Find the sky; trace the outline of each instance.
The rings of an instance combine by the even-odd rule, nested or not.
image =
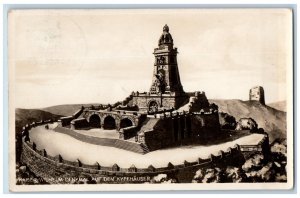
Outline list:
[[[124,99],[133,91],[149,91],[154,67],[154,59],[153,52],[156,47],[164,25],[168,24],[172,36],[179,53],[177,57],[179,70],[182,84],[185,91],[204,91],[209,99],[235,99],[248,100],[250,88],[259,85],[264,87],[266,103],[286,100],[287,94],[287,82],[291,79],[288,72],[292,67],[292,27],[291,12],[286,9],[224,9],[156,10],[149,9],[145,10],[18,10],[9,13],[8,59],[10,76],[9,81],[10,102],[20,108],[39,108],[61,104],[104,103],[112,103]]]

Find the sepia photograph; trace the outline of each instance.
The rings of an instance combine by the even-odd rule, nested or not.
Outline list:
[[[8,14],[9,130],[9,188],[11,192],[63,191],[190,190],[242,190],[291,189],[294,183],[293,144],[294,133],[293,122],[293,10],[285,8],[258,8],[214,9],[11,9]]]

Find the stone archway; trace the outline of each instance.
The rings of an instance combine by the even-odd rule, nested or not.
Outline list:
[[[133,126],[133,123],[129,118],[125,118],[121,120],[120,123],[120,128],[124,128],[128,127]]]
[[[103,124],[103,128],[106,129],[110,129],[108,130],[115,129],[116,129],[116,122],[115,120],[112,116],[108,115],[110,116],[106,116],[104,119]]]
[[[155,101],[151,101],[150,103],[149,101],[148,109],[150,113],[153,113],[158,111],[158,107],[159,107],[158,103]]]
[[[92,114],[94,115],[91,115],[89,119],[89,123],[90,127],[95,128],[100,128],[101,126],[101,121],[100,117],[96,114]]]

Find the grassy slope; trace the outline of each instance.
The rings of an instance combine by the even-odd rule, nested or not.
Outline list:
[[[100,105],[98,104],[66,104],[64,105],[59,105],[43,108],[41,110],[49,112],[53,114],[66,116],[70,116],[71,115],[81,108],[83,106]]]
[[[219,111],[225,112],[235,117],[237,121],[241,118],[246,117],[250,117],[254,119],[258,124],[259,128],[264,128],[265,131],[269,133],[271,142],[277,138],[286,138],[286,113],[278,110],[271,107],[262,105],[258,102],[252,101],[230,100],[210,100],[209,99],[210,103],[216,103],[219,107]]]
[[[40,120],[57,119],[63,116],[59,115],[58,115],[47,112],[41,110],[33,109],[18,109],[18,107],[15,111],[16,115],[15,119],[16,123],[16,130],[19,131],[20,131],[23,126],[30,123],[40,121]]]
[[[278,101],[280,102],[276,102],[268,104],[267,105],[275,109],[286,112],[286,101]]]

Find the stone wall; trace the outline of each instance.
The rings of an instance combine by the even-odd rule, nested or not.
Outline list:
[[[63,117],[59,120],[59,124],[64,127],[67,126],[69,126],[72,120],[77,119],[82,113],[84,109],[84,107],[83,107],[77,111],[71,116]]]
[[[202,110],[209,108],[209,103],[207,98],[205,94],[205,92],[195,91],[197,92],[192,92],[187,94],[190,96],[189,101],[189,112],[200,112]]]
[[[151,151],[171,146],[186,144],[190,144],[194,142],[203,141],[203,142],[209,137],[216,137],[220,131],[219,118],[217,110],[216,112],[196,113],[179,112],[175,113],[165,113],[161,115],[155,116],[160,118],[159,119],[153,128],[148,130],[139,132],[139,136],[144,136],[138,138],[149,147],[150,152]]]
[[[162,100],[160,95],[154,95],[147,93],[138,94],[140,93],[134,93],[132,101],[133,101],[133,105],[137,105],[138,106],[140,110],[144,110],[147,111],[149,107],[150,102],[155,101],[158,105],[158,109],[160,110],[164,109],[168,109],[175,108],[176,109],[183,105],[184,103],[188,102],[188,97],[187,95],[175,96],[164,94],[162,96]]]
[[[194,113],[194,115],[192,121],[192,129],[191,127],[193,137],[198,137],[198,139],[200,139],[204,140],[208,138],[210,138],[217,137],[219,132],[221,132],[220,127],[220,125],[218,111],[213,111],[215,112],[208,112]]]
[[[134,137],[137,136],[138,127],[136,126],[131,126],[129,127],[128,127],[120,129],[119,134],[119,138],[122,139],[126,140]]]
[[[86,128],[90,126],[86,119],[84,118],[77,118],[79,119],[75,119],[71,121],[71,129],[79,129]]]
[[[35,142],[30,142],[28,131],[33,127],[44,125],[46,127],[48,123],[53,123],[52,119],[35,123],[28,124],[23,127],[22,136],[22,143],[21,162],[27,165],[30,170],[37,176],[43,178],[47,183],[56,184],[72,183],[73,179],[81,178],[90,180],[92,178],[99,180],[99,183],[140,183],[149,182],[152,177],[161,174],[175,174],[179,181],[182,183],[191,181],[196,171],[201,168],[207,168],[234,165],[240,165],[244,163],[244,158],[256,153],[260,153],[267,154],[269,151],[269,142],[268,135],[265,133],[265,138],[258,143],[258,145],[236,145],[232,148],[228,148],[225,152],[221,150],[216,156],[212,155],[206,159],[199,158],[194,161],[190,162],[185,161],[181,164],[175,165],[170,163],[165,167],[154,167],[150,164],[147,168],[140,168],[135,166],[134,164],[129,167],[119,167],[116,163],[109,167],[101,166],[101,163],[95,161],[95,164],[84,164],[79,159],[73,162],[66,160],[60,154],[56,156],[48,156],[46,149],[37,150],[37,146]]]
[[[270,153],[269,138],[267,133],[264,133],[265,135],[263,139],[256,145],[241,145],[240,147],[241,153],[242,151],[246,159],[258,153],[261,154],[263,154],[265,159],[268,159],[270,155],[269,155]]]
[[[59,122],[59,126],[60,125],[63,127],[69,126],[72,120],[74,119],[73,116],[65,116],[67,117],[63,117],[57,122]]]
[[[185,172],[190,172],[202,168],[217,166],[224,166],[229,164],[238,162],[243,163],[243,158],[241,161],[241,153],[238,146],[233,148],[229,148],[227,152],[220,151],[217,156],[212,155],[206,159],[199,158],[192,162],[185,161],[181,164],[175,165],[170,163],[165,167],[155,167],[149,164],[148,168],[139,168],[134,165],[127,167],[120,167],[116,164],[109,167],[101,166],[101,163],[96,162],[93,165],[83,164],[79,159],[73,162],[64,159],[64,157],[60,155],[54,156],[49,156],[46,150],[37,150],[35,143],[23,140],[23,146],[21,158],[21,161],[28,166],[31,171],[37,176],[42,178],[47,182],[53,184],[59,184],[70,183],[72,179],[83,178],[87,179],[92,178],[102,179],[102,183],[140,183],[149,182],[152,177],[162,173],[167,174],[174,173],[178,175],[178,179],[182,182],[190,182],[192,178],[186,178]]]

